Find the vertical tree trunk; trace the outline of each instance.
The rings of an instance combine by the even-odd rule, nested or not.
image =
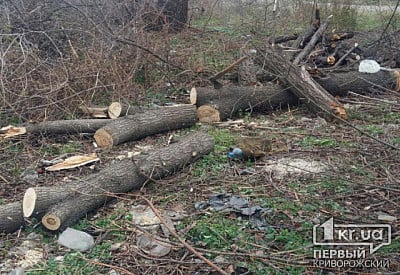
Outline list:
[[[187,22],[188,18],[188,0],[158,0],[157,5],[162,11],[165,17],[165,23],[169,25],[170,30],[173,31],[178,32],[182,30]]]

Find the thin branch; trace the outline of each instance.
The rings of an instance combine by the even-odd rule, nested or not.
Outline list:
[[[190,245],[176,233],[176,231],[172,228],[170,226],[163,218],[151,201],[144,197],[142,197],[153,211],[155,214],[172,235],[178,239],[185,247],[200,259],[203,261],[215,270],[221,274],[225,275],[229,275],[229,274],[203,256],[203,255],[198,252]]]
[[[159,55],[152,51],[148,49],[143,46],[136,43],[136,42],[126,38],[123,38],[116,36],[111,37],[116,41],[121,43],[124,44],[133,46],[138,48],[141,50],[150,54],[161,61],[162,62],[170,66],[183,71],[184,69],[181,67],[177,65],[173,64],[169,62]]]

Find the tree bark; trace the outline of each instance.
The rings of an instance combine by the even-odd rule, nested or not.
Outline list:
[[[83,114],[87,115],[93,118],[108,118],[108,113],[107,115],[108,107],[106,106],[80,106],[79,108]]]
[[[137,113],[142,113],[145,111],[149,110],[156,109],[156,108],[145,107],[132,105],[123,104],[119,102],[113,102],[109,105],[108,110],[108,117],[112,119],[114,119],[122,116],[133,115]]]
[[[337,115],[336,108],[341,108],[342,113],[344,110],[341,104],[319,84],[313,80],[303,66],[299,68],[269,47],[265,47],[265,54],[258,53],[262,55],[262,62],[273,74],[277,75],[284,86],[289,88],[308,108],[322,116],[326,117],[330,117]],[[335,109],[331,107],[335,105]]]
[[[51,230],[56,230],[64,228],[72,224],[87,213],[101,206],[114,197],[111,194],[124,193],[139,188],[149,179],[157,180],[174,173],[186,165],[211,152],[214,146],[214,141],[210,135],[200,132],[196,132],[182,138],[177,142],[153,151],[137,160],[127,159],[117,162],[111,165],[98,173],[90,175],[78,182],[73,183],[72,185],[79,185],[84,181],[86,188],[82,189],[82,193],[74,193],[61,202],[51,207],[42,218],[42,222],[45,227]]]
[[[335,96],[343,96],[347,95],[348,91],[351,91],[358,94],[367,94],[377,90],[382,90],[382,88],[391,89],[395,89],[395,77],[393,72],[385,71],[380,71],[376,73],[372,74],[365,73],[361,73],[357,71],[349,71],[345,72],[339,72],[327,73],[327,75],[321,78],[319,77],[314,78],[320,85],[330,93]]]
[[[24,217],[28,218],[32,217],[41,218],[50,206],[55,204],[61,201],[67,197],[82,192],[85,188],[85,182],[79,181],[74,182],[70,183],[66,186],[37,187],[28,188],[25,193],[22,203],[23,215]]]
[[[111,147],[130,140],[134,140],[154,134],[172,130],[194,126],[197,120],[196,109],[193,105],[177,105],[179,106],[165,107],[140,113],[134,115],[118,118],[96,131],[94,137],[97,143],[101,147]]]
[[[191,103],[195,104],[199,107],[205,105],[209,105],[218,111],[220,120],[225,120],[234,117],[240,111],[261,112],[271,110],[275,108],[286,107],[289,105],[296,105],[298,101],[297,97],[290,92],[277,85],[269,85],[271,86],[259,87],[224,87],[217,90],[209,88],[196,88],[196,90],[192,90],[190,97],[192,101]]]
[[[23,211],[21,202],[15,202],[13,203],[6,204],[4,205],[0,205],[0,232],[7,233],[11,233],[21,228],[25,225],[25,222],[23,216]]]
[[[37,124],[30,124],[25,127],[27,133],[34,134],[52,135],[65,134],[88,133],[93,133],[100,128],[111,122],[111,120],[107,119],[79,119],[77,120],[67,120],[49,121],[41,122]]]

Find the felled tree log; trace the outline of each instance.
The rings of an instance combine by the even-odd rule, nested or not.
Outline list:
[[[314,80],[318,83],[333,96],[346,96],[349,91],[360,94],[367,94],[377,90],[390,89],[395,89],[396,83],[396,78],[393,72],[383,70],[373,74],[361,73],[355,70],[351,71],[334,71],[335,68],[322,70],[322,75],[312,75]],[[270,79],[270,73],[264,72],[258,76],[259,80],[265,81],[265,79]],[[284,100],[281,105],[285,105]]]
[[[125,104],[118,102],[112,102],[109,106],[107,111],[108,115],[109,118],[114,119],[122,116],[133,115],[138,113],[142,113],[149,110],[156,109],[156,108],[137,106]]]
[[[51,207],[42,218],[42,222],[45,227],[51,230],[57,230],[63,228],[72,224],[87,213],[94,210],[113,198],[112,194],[123,193],[140,188],[147,180],[152,179],[156,180],[175,173],[186,165],[211,152],[214,147],[214,142],[211,136],[205,133],[200,132],[196,132],[181,138],[175,143],[159,148],[136,160],[130,159],[126,159],[112,164],[98,173],[90,175],[72,185],[79,185],[84,181],[86,188],[81,190],[81,193],[74,193],[61,202]]]
[[[52,135],[63,134],[89,133],[93,133],[100,128],[111,122],[111,120],[107,119],[79,119],[77,120],[65,120],[49,121],[41,122],[37,124],[30,124],[25,127],[27,133],[34,134]]]
[[[108,118],[108,113],[107,115],[108,107],[106,106],[80,106],[79,108],[83,114],[85,114],[93,118]]]
[[[146,136],[171,130],[185,128],[193,126],[197,120],[196,110],[195,106],[187,104],[189,105],[180,105],[176,106],[159,108],[154,110],[149,110],[145,112],[112,120],[113,121],[96,131],[94,137],[97,143],[101,147],[111,147],[120,144],[129,140],[135,140]]]
[[[262,112],[263,111],[271,110],[278,107],[285,107],[289,105],[296,105],[298,101],[297,97],[290,92],[277,85],[271,84],[273,85],[262,87],[224,87],[217,90],[209,88],[201,88],[192,89],[190,94],[191,102],[199,107],[204,105],[208,105],[217,110],[220,120],[225,120],[234,116],[240,111]],[[205,111],[209,112],[209,108],[205,109]],[[210,112],[214,116],[216,116],[214,112]]]
[[[76,181],[65,186],[38,187],[32,187],[27,189],[22,202],[23,216],[27,218],[34,217],[41,218],[51,205],[53,205],[61,201],[67,197],[81,192],[86,187],[85,182],[80,181]]]
[[[94,133],[98,129],[104,126],[112,120],[104,119],[82,119],[80,120],[71,120],[47,121],[36,124],[29,124],[26,126],[16,127],[11,125],[4,127],[0,129],[0,140],[17,136],[25,134],[44,135],[76,134],[77,133]]]
[[[23,216],[22,209],[23,211],[21,202],[15,202],[13,203],[6,204],[4,205],[0,205],[0,233],[11,233],[19,229],[24,226],[25,222]]]
[[[265,54],[261,53],[263,60],[261,61],[273,74],[277,75],[284,86],[289,88],[303,103],[313,111],[318,113],[323,116],[330,117],[337,114],[337,108],[340,108],[341,117],[345,119],[344,110],[339,102],[320,85],[312,79],[308,72],[306,71],[304,66],[299,68],[291,63],[277,52],[267,46],[265,49]]]
[[[396,79],[393,72],[385,71],[380,71],[376,73],[371,74],[365,73],[361,73],[357,71],[348,71],[346,72],[336,72],[328,73],[323,77],[314,77],[315,81],[319,83],[322,87],[328,91],[333,95],[343,96],[347,95],[348,91],[351,91],[358,94],[367,94],[377,90],[382,90],[382,88],[395,89]]]

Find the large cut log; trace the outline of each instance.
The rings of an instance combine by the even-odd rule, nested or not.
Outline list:
[[[205,133],[199,132],[195,132],[179,139],[178,142],[159,148],[136,160],[130,159],[126,159],[112,164],[98,173],[90,175],[78,182],[71,184],[75,186],[80,185],[84,182],[86,188],[82,188],[78,194],[73,189],[71,195],[59,203],[51,207],[42,218],[42,222],[45,227],[51,230],[57,230],[63,228],[72,224],[87,213],[103,205],[108,201],[113,198],[113,194],[124,193],[141,187],[147,180],[152,179],[156,180],[175,173],[186,165],[211,152],[214,146],[214,142],[211,136]]]
[[[93,118],[108,118],[108,113],[107,115],[108,107],[106,106],[80,106],[79,108],[83,114],[87,115]]]
[[[388,89],[395,89],[396,82],[396,78],[393,72],[385,71],[380,71],[376,73],[361,73],[357,71],[349,71],[345,72],[336,72],[328,73],[322,77],[314,77],[315,81],[319,83],[322,87],[328,91],[333,95],[343,96],[347,95],[348,91],[351,91],[358,94],[367,94],[373,92],[377,90]]]
[[[304,67],[299,68],[286,59],[276,51],[269,47],[265,47],[264,55],[259,51],[262,56],[262,62],[273,74],[277,75],[284,86],[290,89],[308,108],[322,116],[327,117],[331,117],[339,114],[344,120],[346,117],[345,112],[341,104],[319,84],[313,80]]]
[[[30,124],[25,127],[27,133],[35,134],[52,135],[65,134],[88,133],[93,133],[100,128],[104,126],[112,120],[106,119],[78,119],[76,120],[67,120],[49,121],[41,122],[37,124]]]
[[[29,124],[25,126],[17,127],[11,125],[4,127],[0,129],[0,140],[13,137],[20,135],[26,134],[45,135],[60,135],[65,134],[88,133],[94,133],[98,129],[104,126],[112,120],[106,119],[82,119],[78,120],[70,120],[48,121],[43,122],[36,124]]]
[[[0,233],[11,233],[19,229],[24,227],[26,223],[24,218],[33,217],[40,219],[44,214],[44,213],[50,206],[59,202],[63,199],[76,193],[80,192],[80,190],[84,190],[85,183],[81,181],[77,181],[66,186],[62,186],[42,187],[28,188],[25,194],[22,202],[20,201],[4,205],[0,205]]]
[[[19,229],[25,225],[25,224],[22,212],[22,206],[21,202],[16,202],[7,204],[3,205],[0,205],[0,233],[11,233]]]
[[[290,92],[278,85],[270,84],[272,85],[261,87],[224,87],[217,90],[210,88],[201,88],[192,89],[190,94],[191,102],[199,107],[204,105],[208,105],[216,110],[221,121],[234,116],[240,111],[262,112],[281,107],[286,107],[289,105],[296,105],[298,101],[297,97]],[[213,114],[213,116],[217,116],[214,112],[210,112],[209,108],[204,110]],[[202,117],[200,113],[198,117]]]
[[[190,95],[190,99],[191,103],[199,107],[197,111],[200,123],[218,122],[234,116],[240,111],[245,111],[264,112],[276,108],[296,105],[299,100],[294,94],[278,85],[274,84],[270,84],[270,86],[260,87],[226,87],[217,90],[212,88],[196,88],[191,90]],[[360,94],[364,94],[383,89],[395,89],[396,83],[396,78],[393,72],[383,71],[373,74],[361,73],[357,71],[349,71],[345,72],[332,72],[322,76],[315,76],[314,79],[318,83],[333,96],[345,96],[350,91]],[[325,99],[330,101],[330,98]]]
[[[312,75],[314,80],[318,83],[333,96],[346,96],[349,91],[359,94],[365,94],[373,92],[377,90],[383,91],[385,89],[396,89],[396,77],[394,72],[386,71],[381,71],[372,74],[368,73],[361,73],[356,70],[351,71],[347,70],[342,70],[340,71],[327,69],[321,71],[320,74]],[[262,72],[258,77],[262,80],[269,78],[269,72]],[[282,103],[284,106],[284,101]]]
[[[137,113],[142,113],[149,110],[153,109],[157,109],[145,106],[140,106],[124,104],[119,102],[112,102],[109,106],[107,111],[108,115],[109,118],[114,119],[122,116],[133,115]]]
[[[32,217],[41,218],[51,205],[53,205],[61,201],[67,197],[79,193],[83,190],[85,190],[85,182],[81,181],[76,181],[63,186],[39,187],[34,187],[28,188],[25,192],[24,197],[22,202],[23,216],[27,218]]]
[[[119,118],[113,120],[110,123],[96,131],[94,138],[99,146],[105,148],[114,146],[130,140],[134,140],[158,133],[178,129],[190,127],[196,124],[197,118],[195,106],[188,104],[186,105],[180,105],[176,106],[159,108],[154,110],[149,110],[145,112]]]

